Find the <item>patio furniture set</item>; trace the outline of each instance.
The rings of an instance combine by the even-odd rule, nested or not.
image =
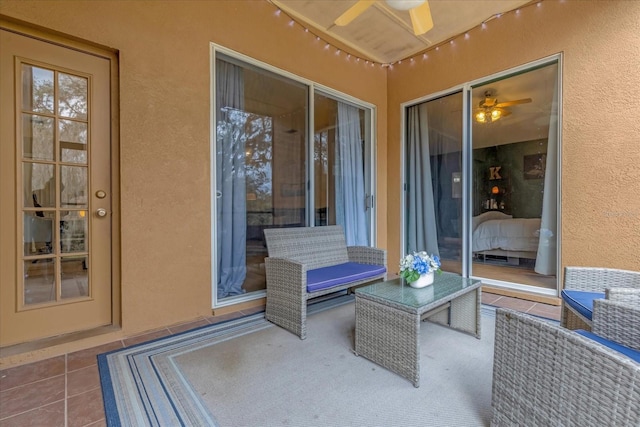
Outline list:
[[[595,425],[640,426],[640,272],[603,268],[565,267],[562,297],[562,319],[560,324],[509,309],[497,308],[493,371],[492,400],[493,416],[491,426],[546,426]],[[441,274],[430,288],[414,289],[399,279],[387,280],[386,251],[369,247],[347,247],[341,226],[325,226],[264,230],[269,255],[265,260],[267,283],[266,318],[304,339],[306,335],[306,307],[309,299],[334,292],[355,288],[355,352],[406,378],[419,388],[420,380],[419,333],[420,321],[426,319],[452,327],[480,338],[481,281],[466,278],[450,273]]]

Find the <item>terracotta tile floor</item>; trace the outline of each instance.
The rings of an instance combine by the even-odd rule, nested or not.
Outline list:
[[[108,344],[0,371],[0,423],[1,427],[25,426],[60,427],[106,426],[96,355],[105,352],[201,326],[251,314],[263,309],[259,308],[230,314],[202,319],[197,321],[165,328],[146,334],[125,339]],[[483,303],[494,306],[506,307],[540,316],[560,320],[560,307],[487,293],[483,293]]]

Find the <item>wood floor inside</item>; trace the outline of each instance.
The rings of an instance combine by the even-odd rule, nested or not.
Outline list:
[[[533,268],[516,266],[493,264],[473,261],[472,266],[472,275],[478,277],[506,282],[533,286],[548,289],[556,289],[556,275],[542,275],[535,272]],[[462,269],[459,261],[442,260],[442,270],[461,274]]]

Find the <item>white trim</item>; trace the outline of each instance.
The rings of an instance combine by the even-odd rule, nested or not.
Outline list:
[[[471,279],[481,280],[483,285],[493,286],[506,289],[523,291],[529,293],[544,295],[554,296],[558,296],[556,290],[542,287],[511,282],[489,279],[479,276],[471,275]]]

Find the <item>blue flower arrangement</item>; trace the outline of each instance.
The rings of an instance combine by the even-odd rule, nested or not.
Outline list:
[[[410,253],[400,260],[400,276],[410,283],[415,282],[421,275],[433,272],[441,273],[440,266],[441,268],[441,263],[440,258],[436,255],[430,255],[423,251]]]

